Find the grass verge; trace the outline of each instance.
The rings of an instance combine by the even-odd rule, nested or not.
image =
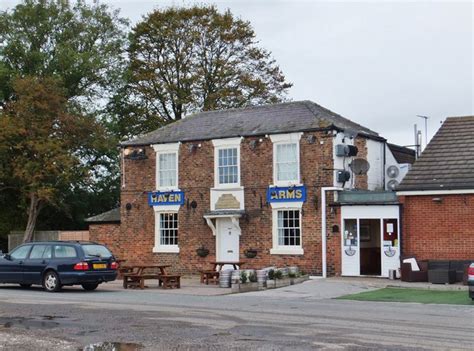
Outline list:
[[[474,306],[474,302],[469,297],[467,291],[446,291],[422,289],[404,288],[383,288],[377,290],[342,296],[336,299],[363,301],[388,302],[411,302],[427,304],[445,304],[466,305],[470,305]]]

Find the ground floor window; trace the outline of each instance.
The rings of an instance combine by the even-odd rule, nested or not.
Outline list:
[[[278,240],[279,246],[300,246],[301,241],[300,218],[300,210],[279,210],[277,215],[278,221]]]
[[[272,254],[303,254],[302,244],[301,215],[301,209],[273,209],[273,248],[271,251]]]
[[[178,245],[178,213],[160,213],[160,245]]]
[[[155,245],[154,252],[179,252],[178,245],[178,232],[179,230],[178,213],[158,212],[155,215]]]

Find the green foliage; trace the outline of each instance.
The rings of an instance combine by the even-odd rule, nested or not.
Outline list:
[[[289,278],[296,278],[297,274],[292,272],[291,272],[288,274]]]
[[[282,271],[278,270],[277,270],[274,275],[275,275],[275,279],[281,279],[283,278],[283,274]]]
[[[96,141],[103,138],[103,129],[93,119],[86,115],[72,115],[67,108],[67,101],[57,80],[50,78],[38,78],[28,77],[23,79],[16,79],[12,85],[16,99],[8,103],[0,116],[0,184],[4,184],[6,189],[13,189],[29,207],[27,229],[33,230],[35,226],[37,217],[46,204],[59,208],[64,195],[72,185],[90,178],[90,165],[83,162],[80,150],[92,140]]]
[[[15,77],[36,76],[48,77],[53,76],[60,79],[64,88],[64,96],[68,99],[75,99],[75,102],[86,102],[88,106],[93,101],[99,101],[117,85],[117,81],[123,68],[124,57],[123,53],[126,42],[125,30],[128,25],[127,20],[119,17],[117,11],[111,11],[107,6],[94,1],[91,5],[83,1],[25,0],[10,11],[0,12],[0,50],[0,75],[1,103],[13,99],[13,89],[12,82]]]
[[[248,274],[244,271],[242,272],[241,273],[241,281],[242,283],[246,283],[248,278],[247,275]]]
[[[443,291],[428,289],[402,288],[384,288],[371,291],[337,297],[337,299],[353,300],[358,301],[369,301],[402,302],[432,304],[439,304],[474,305],[474,301],[471,301],[466,290],[460,291]]]
[[[275,270],[272,269],[268,271],[268,279],[270,280],[274,280],[275,278]]]
[[[115,99],[111,108],[121,128],[121,134],[127,136],[150,131],[171,121],[176,120],[195,112],[277,102],[284,100],[287,90],[291,87],[268,51],[259,47],[250,23],[235,17],[228,11],[220,14],[215,6],[173,7],[155,10],[134,27],[130,36],[130,45],[129,49],[130,61],[129,69],[125,76],[128,82]],[[119,123],[122,117],[126,123]]]
[[[18,108],[18,96],[13,84],[19,78],[34,79],[38,82],[52,80],[57,91],[53,96],[60,96],[62,116],[69,116],[71,120],[64,124],[82,128],[81,134],[66,147],[55,138],[39,140],[49,133],[35,128],[41,124],[36,113],[31,116],[34,133],[28,128],[24,128],[23,135],[19,131],[20,125],[10,125],[9,147],[0,147],[0,202],[8,197],[8,210],[0,214],[0,236],[14,229],[23,229],[26,219],[24,213],[29,201],[25,197],[24,178],[31,178],[31,174],[37,174],[37,184],[45,188],[40,191],[44,206],[38,215],[38,229],[78,229],[84,227],[83,218],[107,210],[117,205],[119,194],[119,169],[117,143],[112,127],[108,133],[97,121],[108,127],[103,109],[118,87],[124,70],[127,39],[128,21],[119,17],[118,12],[99,2],[42,0],[24,0],[12,9],[0,12],[0,93],[0,114],[2,108]],[[47,162],[43,169],[39,163],[27,161],[19,179],[15,176],[19,166],[10,165],[10,156],[19,151],[15,146],[14,138],[21,140],[26,136],[35,139],[36,145],[28,145],[33,155],[39,155],[38,161],[57,158],[67,149],[71,155],[63,155],[59,163],[67,172],[54,184],[54,176],[57,170],[53,168],[49,178],[39,174],[51,172],[52,164]],[[25,96],[29,95],[37,102],[42,99],[35,99],[30,93],[23,94],[23,105],[26,110]],[[25,143],[19,143],[18,148],[26,148]],[[26,159],[23,154],[15,160]],[[3,138],[9,130],[2,130]]]

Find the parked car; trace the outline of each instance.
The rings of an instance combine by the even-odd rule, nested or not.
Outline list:
[[[53,292],[61,290],[62,286],[82,285],[85,290],[95,290],[101,283],[116,280],[118,265],[113,255],[105,246],[92,242],[47,241],[49,242],[33,242],[20,245],[11,252],[0,257],[0,283],[13,283],[18,284],[22,287],[29,287],[33,285],[42,285],[46,291]]]
[[[468,280],[469,296],[473,301],[474,299],[474,263],[471,263],[469,267],[468,268]]]

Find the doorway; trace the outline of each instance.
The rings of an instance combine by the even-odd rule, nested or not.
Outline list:
[[[359,237],[360,243],[360,275],[372,275],[381,276],[381,236],[380,219],[360,219]]]
[[[239,247],[240,231],[230,218],[227,217],[223,218],[218,218],[217,221],[216,252],[217,253],[216,257],[217,261],[226,262],[239,262]]]

